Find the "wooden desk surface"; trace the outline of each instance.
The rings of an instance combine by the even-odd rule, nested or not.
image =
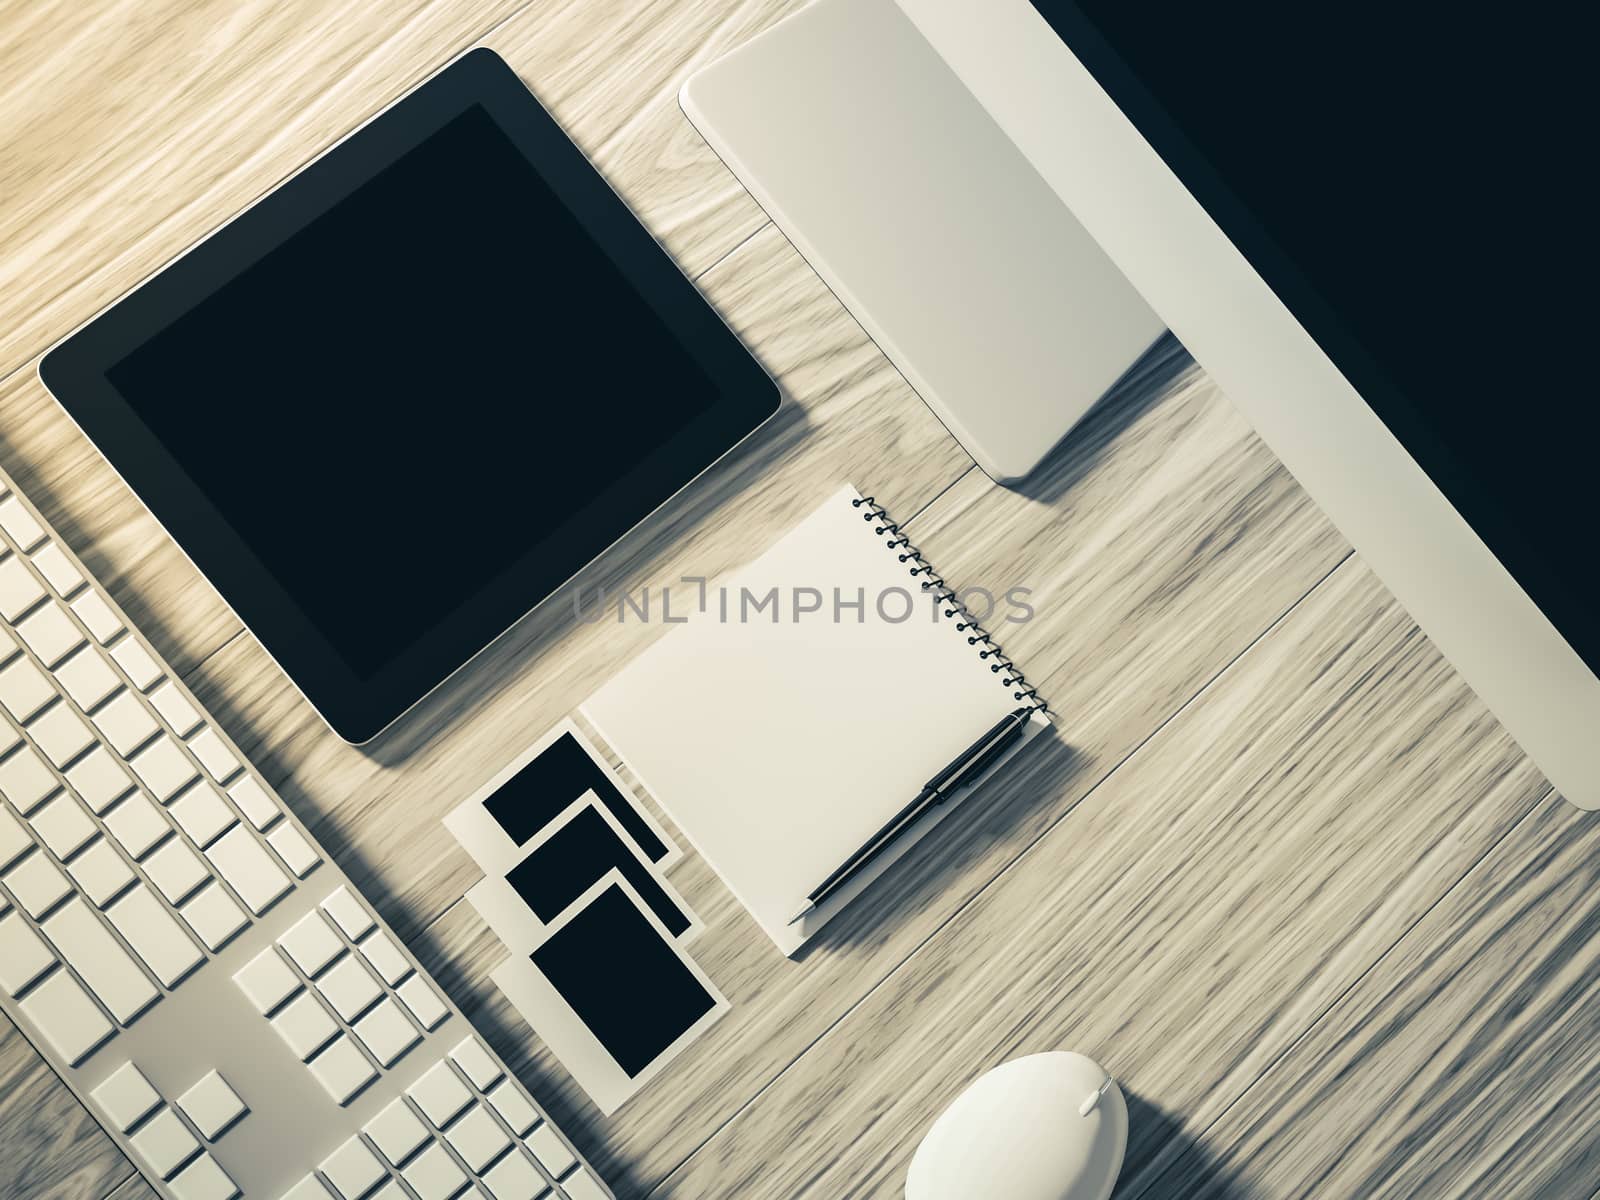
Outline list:
[[[1101,1058],[1129,1092],[1134,1126],[1120,1196],[1593,1196],[1600,1177],[1600,819],[1562,803],[1180,347],[1162,344],[1024,490],[1000,490],[982,475],[696,135],[675,106],[684,75],[798,6],[797,0],[191,0],[7,0],[0,10],[0,458],[626,1197],[895,1197],[925,1126],[968,1080],[1008,1057],[1045,1048],[1075,1047]],[[1037,619],[1009,630],[1007,646],[1061,713],[1061,741],[1032,753],[999,791],[961,809],[797,962],[784,961],[696,858],[673,877],[709,926],[695,953],[735,1005],[710,1035],[612,1119],[601,1119],[485,979],[493,940],[459,898],[477,876],[438,818],[662,629],[637,622],[576,625],[560,603],[524,622],[369,753],[332,737],[41,388],[34,364],[50,343],[461,49],[481,42],[509,59],[781,381],[793,407],[584,576],[583,586],[638,587],[715,573],[750,556],[846,479],[880,497],[958,585],[1032,587]],[[150,1192],[15,1029],[0,1028],[0,1198],[144,1196]]]

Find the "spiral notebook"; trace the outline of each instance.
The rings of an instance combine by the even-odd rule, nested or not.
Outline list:
[[[1049,727],[1045,704],[880,507],[846,486],[757,559],[705,588],[700,607],[686,624],[661,638],[588,699],[581,710],[784,953],[790,955],[952,809],[981,801],[987,778],[925,818],[857,878],[795,926],[788,923],[803,899],[954,758],[1021,703],[1036,709],[1020,746]],[[1005,771],[1010,754],[989,772]]]

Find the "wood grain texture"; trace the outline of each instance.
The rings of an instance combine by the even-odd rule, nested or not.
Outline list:
[[[1365,569],[1352,559],[1069,813],[820,1041],[653,1195],[666,1198],[897,1196],[909,1157],[932,1117],[976,1074],[1018,1054],[1070,1046],[1100,1058],[1133,1097],[1133,1129],[1119,1197],[1144,1195],[1148,1175],[1252,1081],[1537,801],[1544,782]]]
[[[0,375],[8,374],[106,303],[223,221],[523,4],[526,0],[391,0],[359,10],[335,0],[19,0],[0,9],[0,189]]]
[[[1459,1196],[1587,1200],[1600,1177],[1600,868],[1600,814],[1581,812],[1552,794],[1197,1142],[1152,1191],[1164,1197],[1286,1197],[1312,1194],[1380,1198]]]
[[[1051,469],[1034,497],[1016,496],[970,472],[905,527],[950,579],[1000,590],[1030,582],[1040,597],[1037,622],[1052,634],[1035,640],[1025,662],[1057,687],[1062,740],[1035,752],[980,804],[962,807],[854,906],[834,920],[797,962],[782,959],[701,861],[691,858],[672,877],[708,926],[694,953],[733,1002],[733,1010],[658,1082],[609,1120],[587,1105],[484,978],[501,953],[470,911],[459,905],[430,930],[420,953],[460,987],[455,995],[495,1037],[500,1050],[600,1142],[592,1149],[623,1195],[642,1195],[796,1060],[809,1063],[808,1046],[893,971],[1123,758],[1346,555],[1346,547],[1253,436],[1224,397],[1168,342],[1113,396]],[[1061,557],[1114,593],[1115,603],[1079,606],[1057,592],[1053,564]],[[684,1194],[787,1195],[793,1180],[761,1181],[735,1169],[723,1185],[703,1176]],[[1069,683],[1078,659],[1098,655],[1105,673],[1083,687]],[[985,562],[1017,564],[1012,572],[973,570]],[[860,702],[868,709],[878,691],[864,685]],[[1169,545],[1172,553],[1151,555],[1150,544]],[[1158,463],[1190,464],[1160,472]]]
[[[130,1163],[37,1054],[7,1017],[0,1013],[0,1197],[4,1200],[97,1200],[134,1172]]]
[[[152,1187],[138,1174],[131,1176],[114,1190],[106,1200],[161,1200]]]
[[[805,0],[655,0],[651,3],[587,0],[555,8],[534,2],[486,39],[528,82],[589,157],[691,277],[700,273],[766,223],[766,216],[683,117],[676,96],[689,74],[803,5]]]

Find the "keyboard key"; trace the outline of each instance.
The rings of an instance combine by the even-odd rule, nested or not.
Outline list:
[[[205,853],[224,879],[255,914],[262,914],[279,897],[290,889],[292,882],[270,855],[242,825],[236,825],[207,849]]]
[[[376,1071],[350,1038],[342,1035],[307,1064],[312,1072],[333,1100],[342,1105],[354,1096],[376,1077]]]
[[[202,1154],[177,1174],[167,1185],[177,1200],[230,1200],[239,1195],[239,1189],[218,1163],[208,1154]]]
[[[95,639],[103,645],[122,629],[121,622],[107,603],[99,594],[91,590],[71,602],[71,607]]]
[[[411,1152],[432,1136],[406,1102],[398,1098],[363,1126],[362,1130],[392,1166],[398,1166],[411,1156]]]
[[[433,1030],[448,1016],[448,1008],[422,974],[414,974],[396,988],[396,993],[424,1029]]]
[[[510,1140],[498,1123],[483,1106],[474,1106],[450,1127],[445,1136],[462,1160],[474,1174],[480,1173],[509,1146]]]
[[[392,1166],[398,1167],[424,1142],[432,1136],[404,1099],[396,1099],[387,1106],[362,1129]]]
[[[143,691],[161,677],[161,670],[154,658],[137,639],[130,635],[118,642],[110,653],[137,689]]]
[[[314,985],[338,1015],[348,1023],[374,1003],[384,993],[382,988],[357,956],[347,955],[315,980]]]
[[[21,742],[21,736],[8,724],[0,721],[0,757],[2,757]],[[0,629],[0,649],[3,649],[3,629]]]
[[[171,904],[176,905],[210,877],[207,868],[193,849],[181,839],[171,838],[152,854],[144,864],[145,871],[151,882]]]
[[[609,1194],[594,1176],[588,1172],[581,1170],[561,1181],[561,1187],[570,1200],[610,1200]]]
[[[19,1005],[20,1011],[34,1023],[41,1035],[68,1065],[75,1066],[115,1032],[115,1027],[109,1022],[84,989],[68,971],[57,970],[41,982]]]
[[[489,1191],[494,1200],[537,1200],[548,1195],[545,1179],[537,1170],[528,1156],[520,1151],[513,1151],[482,1176],[482,1181]]]
[[[447,1062],[441,1061],[431,1068],[407,1089],[407,1094],[436,1128],[442,1128],[474,1099],[472,1095]]]
[[[342,885],[321,902],[321,907],[351,941],[356,941],[376,923],[363,904],[346,887]]]
[[[24,745],[0,764],[0,792],[24,815],[31,813],[41,801],[53,793],[60,785],[45,763],[31,747]]]
[[[103,817],[107,828],[128,854],[137,861],[168,834],[171,828],[161,813],[144,794],[136,792],[125,799]]]
[[[278,938],[278,944],[307,976],[313,976],[342,952],[345,946],[318,911],[313,910]]]
[[[249,919],[247,915],[221,885],[212,882],[184,904],[179,910],[185,920],[206,946],[214,952],[219,950],[240,930],[248,925]]]
[[[181,736],[188,734],[201,723],[201,717],[193,705],[174,682],[167,679],[149,693],[149,699],[157,711],[173,730]]]
[[[236,823],[235,811],[212,786],[202,781],[185,792],[169,805],[168,810],[187,835],[199,846],[203,848]]]
[[[571,1151],[548,1123],[541,1123],[524,1141],[541,1165],[555,1178],[559,1178],[576,1160]]]
[[[469,1180],[456,1163],[439,1143],[435,1142],[429,1146],[401,1172],[403,1180],[416,1194],[419,1200],[450,1200],[467,1186]]]
[[[95,906],[103,908],[135,879],[133,872],[107,839],[99,838],[67,868],[78,888]]]
[[[388,935],[383,930],[378,930],[358,944],[357,948],[388,985],[394,986],[412,970],[411,965]]]
[[[121,687],[121,680],[107,663],[98,650],[91,646],[85,646],[54,671],[57,681],[75,703],[85,710],[91,709]]]
[[[0,670],[0,704],[20,723],[24,723],[57,694],[49,680],[30,659],[18,658]]]
[[[386,997],[369,1013],[353,1024],[353,1031],[372,1056],[385,1068],[391,1067],[411,1048],[421,1040],[421,1035],[393,999]]]
[[[396,1180],[386,1180],[372,1196],[370,1200],[410,1200],[409,1195]]]
[[[450,1056],[476,1088],[483,1091],[503,1074],[499,1065],[475,1037],[468,1037],[450,1051]],[[524,1130],[518,1129],[519,1134]]]
[[[217,1071],[212,1070],[178,1098],[177,1105],[206,1140],[214,1142],[222,1132],[246,1113],[246,1106],[234,1090]]]
[[[67,704],[61,703],[50,708],[34,720],[28,732],[38,749],[59,769],[95,742],[95,737],[81,717]]]
[[[213,779],[220,783],[232,776],[241,765],[237,757],[228,748],[214,729],[207,727],[187,742],[190,748]]]
[[[171,1108],[164,1108],[129,1139],[136,1152],[159,1178],[168,1179],[200,1149],[199,1143]]]
[[[0,918],[0,987],[14,997],[35,980],[56,961],[46,944],[18,913],[10,912]]]
[[[245,817],[258,831],[265,831],[279,815],[278,808],[261,784],[248,774],[228,789],[229,794]]]
[[[322,1174],[344,1200],[359,1200],[375,1187],[387,1174],[381,1162],[359,1137],[351,1137],[319,1165]]]
[[[75,897],[40,927],[59,953],[118,1022],[126,1026],[160,995],[120,943],[111,935],[94,912],[80,899]]]
[[[63,609],[52,603],[39,608],[14,626],[17,633],[46,667],[57,663],[85,640],[80,630]]]
[[[28,821],[41,841],[56,857],[64,860],[97,836],[97,829],[77,801],[62,791],[33,813]]]
[[[292,823],[285,821],[267,835],[267,842],[282,860],[297,877],[305,878],[320,860],[318,854],[308,841]]]
[[[508,1078],[494,1086],[487,1094],[488,1101],[518,1137],[525,1135],[539,1120],[538,1113],[514,1082]]]
[[[0,525],[19,550],[26,551],[31,549],[46,536],[43,528],[13,493],[0,500]]]
[[[72,891],[72,885],[63,873],[43,853],[36,853],[23,859],[3,877],[4,884],[19,907],[37,920]]]
[[[304,1061],[329,1041],[338,1031],[338,1025],[311,992],[304,992],[289,1003],[271,1022],[272,1026],[293,1052]]]
[[[333,1200],[331,1193],[316,1175],[308,1175],[286,1193],[280,1200]]]
[[[12,622],[47,594],[33,573],[19,556],[13,554],[0,561],[0,617]]]
[[[65,598],[84,582],[84,576],[57,543],[52,542],[33,553],[32,562],[55,591]]]
[[[102,746],[98,746],[64,772],[68,782],[97,815],[102,813],[116,800],[123,796],[133,785],[132,777],[118,761]]]
[[[191,970],[205,960],[204,956],[189,938],[178,921],[147,887],[140,885],[108,908],[107,915],[118,931],[165,987],[172,988]]]
[[[142,1073],[131,1061],[124,1064],[91,1091],[91,1095],[118,1131],[126,1132],[161,1103],[161,1098]]]
[[[234,975],[234,981],[260,1013],[266,1015],[301,987],[299,979],[272,947],[267,947]]]
[[[160,726],[133,691],[123,690],[90,718],[107,742],[121,755],[126,756],[156,733]]]
[[[8,809],[0,807],[0,871],[8,866],[33,844],[22,824]]]
[[[170,738],[163,734],[128,759],[132,770],[159,801],[166,802],[199,774],[189,759]]]

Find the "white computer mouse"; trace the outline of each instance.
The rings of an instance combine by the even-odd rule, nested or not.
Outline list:
[[[1114,1081],[1095,1061],[1077,1053],[1051,1052],[1014,1059],[984,1074],[959,1095],[932,1125],[914,1156],[906,1181],[905,1200],[969,1200],[976,1196],[1023,1200],[1109,1200],[1127,1148],[1128,1117],[1125,1099]]]

